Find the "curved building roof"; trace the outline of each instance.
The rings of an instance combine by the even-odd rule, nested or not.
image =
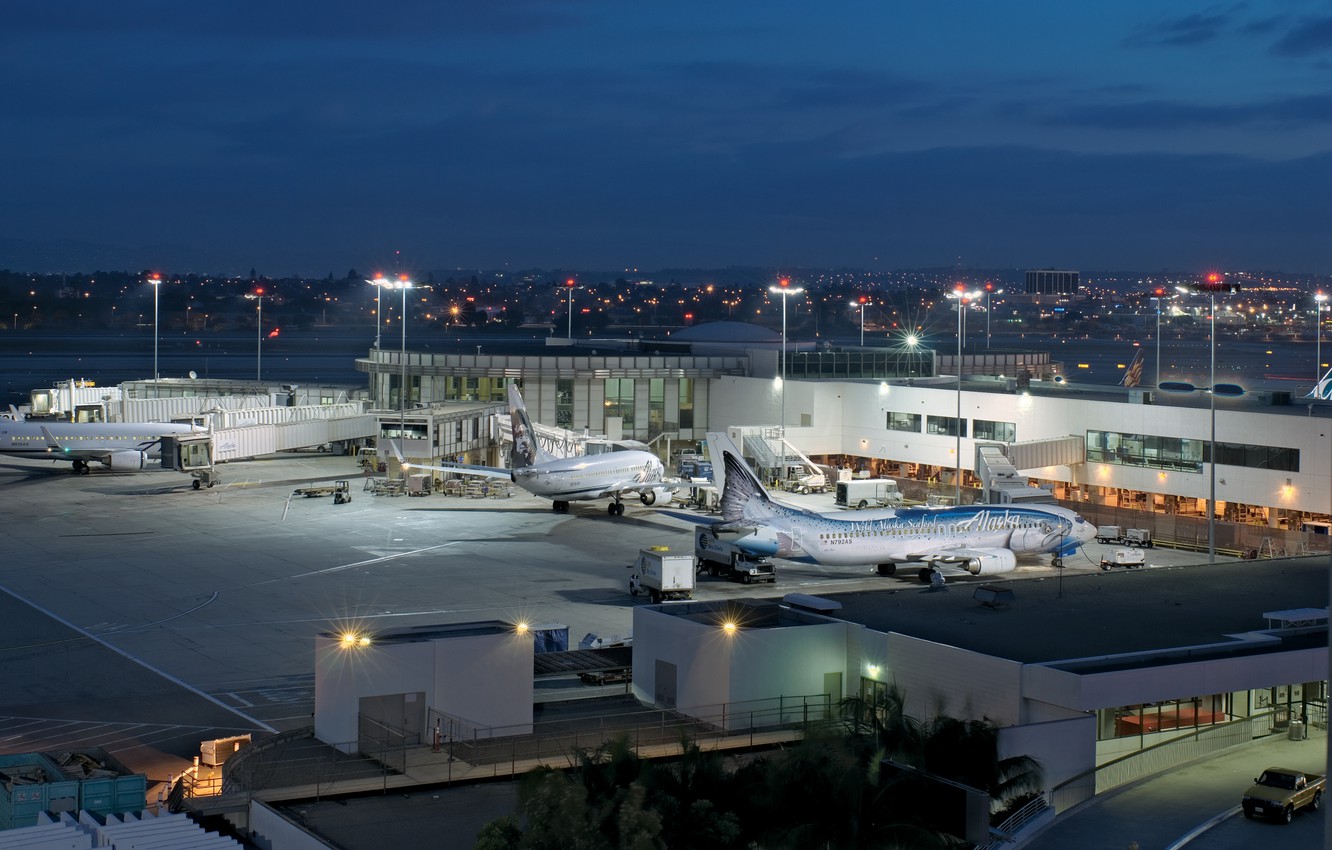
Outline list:
[[[758,325],[742,322],[722,321],[701,324],[673,332],[669,338],[673,341],[716,343],[761,343],[765,344],[780,343],[781,334]]]

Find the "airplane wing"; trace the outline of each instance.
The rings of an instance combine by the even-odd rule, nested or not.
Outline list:
[[[389,445],[393,454],[400,464],[407,470],[415,469],[451,472],[456,474],[498,479],[511,480],[514,470],[503,468],[497,468],[478,465],[458,464],[449,464],[433,465],[410,463],[406,461],[399,450],[396,442],[390,441]]]

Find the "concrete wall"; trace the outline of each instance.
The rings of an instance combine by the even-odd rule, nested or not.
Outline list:
[[[249,807],[250,842],[263,850],[327,850],[330,846],[263,802],[252,798]]]
[[[999,759],[1028,756],[1039,763],[1043,773],[1045,790],[1049,789],[1096,766],[1096,719],[1094,715],[1083,714],[1060,720],[1000,728],[998,739]]]
[[[477,735],[530,733],[533,719],[533,642],[530,635],[500,634],[446,636],[409,642],[390,642],[345,648],[335,637],[317,636],[315,650],[315,737],[348,752],[355,751],[361,697],[425,692],[427,706],[475,724]]]
[[[1021,713],[1022,664],[892,632],[887,641],[888,668],[884,680],[896,684],[903,694],[907,713],[922,720],[944,715],[963,720],[986,718],[999,728],[1026,722]]]
[[[657,660],[676,666],[676,706],[718,706],[730,700],[733,643],[727,641],[720,629],[662,613],[657,606],[644,606],[633,609],[634,652],[633,657],[633,693],[637,699],[650,704],[657,704]]]

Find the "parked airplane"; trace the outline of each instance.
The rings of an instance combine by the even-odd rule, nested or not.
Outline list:
[[[895,575],[899,562],[925,563],[918,576],[927,582],[939,566],[955,566],[978,576],[1013,571],[1018,555],[1052,554],[1052,566],[1062,566],[1062,557],[1073,553],[1095,536],[1096,527],[1071,510],[1053,505],[1005,505],[987,504],[941,508],[899,508],[872,518],[843,519],[774,502],[725,435],[708,434],[709,444],[719,441],[726,474],[720,504],[722,520],[717,530],[746,552],[834,566],[874,564],[881,575]]]
[[[625,512],[622,497],[626,494],[637,494],[644,506],[665,505],[670,503],[675,487],[663,482],[664,467],[661,461],[650,452],[638,450],[613,451],[591,456],[556,458],[540,447],[523,401],[514,383],[508,385],[508,396],[513,435],[512,469],[456,464],[433,466],[404,464],[404,468],[424,468],[470,475],[509,479],[532,494],[552,499],[554,511],[567,511],[569,502],[609,498],[608,515],[621,515]]]
[[[3,419],[0,423],[0,454],[72,462],[74,473],[89,474],[90,463],[97,462],[114,471],[137,471],[147,468],[148,459],[160,457],[162,435],[198,433],[199,429],[191,425],[159,422],[141,423],[78,423],[47,421],[30,421]]]

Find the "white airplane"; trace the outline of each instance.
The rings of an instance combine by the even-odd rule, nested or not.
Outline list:
[[[1001,505],[987,504],[941,508],[902,508],[885,511],[873,518],[844,519],[774,502],[725,435],[708,434],[709,443],[719,442],[725,476],[720,506],[722,521],[715,529],[740,548],[752,553],[834,566],[875,564],[880,575],[894,575],[900,562],[924,563],[918,577],[928,582],[940,566],[953,566],[979,576],[1013,571],[1019,555],[1052,554],[1052,566],[1061,566],[1063,558],[1094,538],[1096,527],[1071,510],[1053,505]]]
[[[609,498],[608,515],[624,515],[622,496],[636,493],[645,506],[670,504],[675,487],[663,481],[665,465],[651,452],[636,450],[618,450],[590,456],[557,458],[544,451],[537,443],[534,429],[516,385],[509,383],[508,394],[513,436],[512,469],[461,464],[436,466],[404,464],[404,468],[424,468],[470,475],[509,479],[529,493],[553,500],[552,508],[558,512],[568,511],[569,502]],[[395,444],[394,453],[403,461]]]
[[[91,463],[95,462],[115,471],[136,471],[147,469],[147,460],[160,457],[162,436],[202,432],[193,425],[157,422],[141,423],[111,423],[97,422],[83,423],[32,421],[0,419],[0,454],[72,462],[74,473],[89,474]]]

